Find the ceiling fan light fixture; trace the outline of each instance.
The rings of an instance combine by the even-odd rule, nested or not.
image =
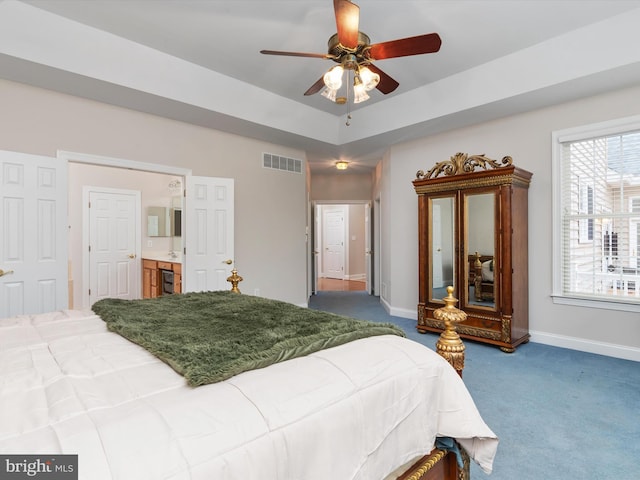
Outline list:
[[[366,91],[370,91],[374,89],[378,84],[380,80],[380,75],[371,71],[367,66],[359,67],[359,75],[362,82]]]
[[[348,162],[344,161],[339,161],[335,163],[337,170],[346,170],[348,167]]]
[[[362,81],[357,74],[354,79],[353,92],[354,96],[353,103],[357,104],[367,100],[370,98],[366,91],[365,86]]]
[[[333,67],[328,71],[324,74],[323,81],[327,88],[338,91],[342,85],[342,78],[344,70],[341,64]]]
[[[338,90],[336,89],[332,89],[328,87],[325,87],[320,94],[329,100],[333,102],[336,102],[336,98]]]

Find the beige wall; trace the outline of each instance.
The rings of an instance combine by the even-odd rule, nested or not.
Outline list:
[[[373,200],[373,208],[379,207],[380,223],[378,292],[384,305],[395,315],[415,318],[417,299],[417,200],[411,184],[417,170],[427,168],[459,151],[473,154],[482,153],[495,158],[510,154],[517,165],[534,173],[530,193],[530,325],[534,340],[588,349],[593,344],[627,347],[637,352],[640,347],[640,322],[635,313],[556,305],[550,297],[552,271],[551,248],[551,131],[633,115],[640,111],[640,87],[621,90],[391,146],[371,176],[347,175],[340,177],[333,175],[298,175],[262,169],[260,159],[263,151],[304,159],[304,151],[249,139],[6,81],[0,81],[0,149],[52,156],[61,150],[188,168],[196,175],[235,178],[236,259],[240,273],[246,280],[239,286],[246,294],[260,288],[261,295],[306,305],[310,245],[305,243],[305,230],[312,200]]]
[[[432,136],[392,147],[385,163],[388,173],[383,170],[382,186],[389,186],[389,194],[383,187],[382,192],[388,213],[383,221],[389,240],[383,243],[383,258],[392,258],[384,269],[382,281],[390,288],[386,299],[390,305],[392,313],[415,318],[417,299],[417,197],[411,183],[418,169],[427,170],[437,162],[448,159],[457,152],[486,155],[493,159],[511,154],[515,164],[533,173],[529,196],[529,283],[530,327],[534,341],[588,349],[594,347],[606,349],[610,346],[635,349],[636,358],[640,358],[640,318],[637,313],[553,304],[551,296],[552,264],[551,131],[635,115],[640,111],[640,86],[538,110]]]
[[[311,175],[311,199],[314,201],[323,201],[342,202],[349,203],[350,201],[361,200],[369,201],[372,197],[372,175],[368,173],[363,174],[345,173],[341,173],[336,170],[336,173],[326,174],[315,174]]]
[[[262,151],[305,160],[305,153],[299,150],[250,139],[217,131],[11,82],[0,80],[0,149],[55,157],[58,150],[68,151],[191,169],[194,175],[235,178],[235,258],[239,272],[245,279],[239,286],[243,292],[252,294],[257,288],[263,296],[307,305],[307,255],[305,243],[306,211],[306,168],[301,175],[262,168]]]

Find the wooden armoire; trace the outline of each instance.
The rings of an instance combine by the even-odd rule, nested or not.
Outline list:
[[[458,308],[467,313],[467,319],[456,327],[461,337],[499,346],[504,352],[513,352],[517,346],[529,340],[528,321],[528,188],[533,174],[513,165],[511,156],[493,160],[482,155],[470,155],[458,153],[449,160],[438,163],[427,172],[419,171],[413,184],[418,197],[418,229],[419,241],[418,264],[419,275],[418,332],[442,332],[444,324],[434,318],[433,311],[444,306],[447,285],[453,286]]]

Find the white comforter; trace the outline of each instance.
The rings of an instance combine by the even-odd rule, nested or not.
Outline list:
[[[240,375],[220,383],[193,388],[187,386],[183,378],[144,349],[107,330],[105,323],[91,312],[67,311],[0,320],[0,453],[41,454],[63,453],[78,454],[80,480],[116,479],[149,480],[172,479],[377,480],[412,459],[431,450],[436,436],[457,437],[485,471],[490,472],[497,445],[495,435],[484,423],[462,381],[441,357],[418,343],[395,336],[372,337]]]

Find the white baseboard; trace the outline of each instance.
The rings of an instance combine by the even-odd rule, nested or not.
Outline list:
[[[417,309],[404,309],[393,307],[381,296],[380,301],[382,305],[385,310],[389,315],[404,318],[412,319],[417,321]]]
[[[349,275],[345,276],[345,280],[362,281],[366,281],[366,274],[364,273],[360,273],[362,274],[357,274]]]
[[[608,343],[548,333],[544,332],[530,331],[531,337],[531,342],[539,343],[564,348],[602,355],[628,360],[636,361],[640,361],[640,348],[630,347],[622,345]]]
[[[391,307],[390,306],[387,310],[389,314],[393,316],[411,319],[417,321],[417,309],[406,309]]]
[[[390,305],[383,296],[380,296],[380,302],[383,307],[387,313],[387,314],[392,315],[391,312],[391,307]]]
[[[530,331],[531,337],[531,342],[564,348],[628,360],[640,362],[640,348],[602,342],[536,331]],[[392,307],[385,299],[381,297],[380,301],[387,313],[393,316],[417,320],[417,311]]]
[[[531,337],[531,342],[564,348],[628,360],[640,362],[640,348],[602,342],[544,332],[534,331],[530,331]],[[381,296],[380,301],[384,309],[389,315],[417,320],[417,310],[403,309],[393,307]]]

